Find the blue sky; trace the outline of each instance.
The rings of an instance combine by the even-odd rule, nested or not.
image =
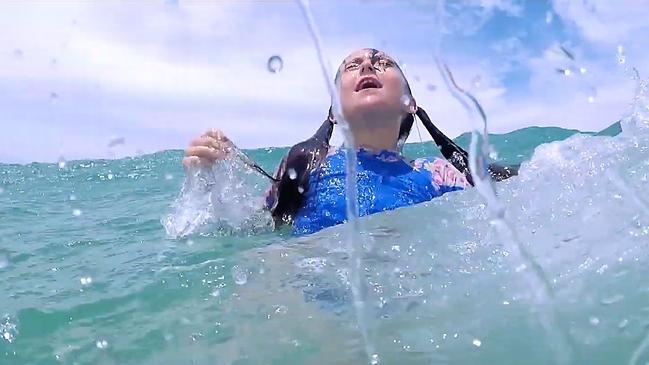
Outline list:
[[[296,1],[103,1],[7,1],[0,3],[0,128],[0,162],[56,161],[61,155],[67,159],[115,157],[185,147],[191,138],[211,127],[222,128],[241,148],[290,145],[310,136],[325,116],[330,101],[313,46]],[[636,66],[643,76],[649,61],[649,1],[569,0],[539,1],[490,0],[444,1],[441,28],[434,1],[311,1],[312,11],[319,26],[330,62],[334,68],[352,50],[367,46],[384,49],[402,64],[417,100],[443,131],[455,136],[473,127],[459,104],[448,94],[434,65],[434,46],[441,38],[441,54],[462,86],[475,93],[488,114],[491,132],[504,132],[532,125],[598,130],[622,117],[633,98],[634,85],[625,75],[623,66]],[[280,55],[285,63],[281,73],[267,72],[266,62],[271,55]],[[123,136],[125,143],[109,149],[109,141]],[[617,54],[621,46],[627,62],[620,67]],[[565,55],[561,46],[575,56],[573,61]],[[569,74],[560,74],[556,69],[570,69]]]

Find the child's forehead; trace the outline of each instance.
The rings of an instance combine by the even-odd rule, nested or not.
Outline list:
[[[368,49],[364,49],[358,50],[353,52],[344,59],[343,63],[347,63],[352,61],[356,59],[360,59],[378,57],[387,58],[391,59],[385,52],[370,48],[366,48]]]

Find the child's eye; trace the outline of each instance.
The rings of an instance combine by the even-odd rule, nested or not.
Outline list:
[[[358,63],[354,62],[353,62],[346,64],[345,70],[350,70],[354,69],[358,67]]]

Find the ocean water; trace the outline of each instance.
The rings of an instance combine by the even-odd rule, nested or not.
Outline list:
[[[363,245],[361,294],[366,304],[358,317],[352,307],[344,227],[332,227],[312,236],[292,237],[287,229],[270,232],[266,215],[254,215],[253,208],[267,183],[253,172],[234,177],[236,166],[215,166],[221,204],[203,201],[188,181],[183,195],[179,195],[185,179],[179,150],[117,160],[74,161],[61,164],[0,165],[0,355],[0,364],[353,364],[369,363],[358,322],[363,323],[375,354],[373,361],[384,364],[552,364],[645,364],[649,359],[649,181],[649,126],[637,115],[609,128],[603,135],[553,128],[528,128],[491,138],[500,161],[523,164],[519,176],[495,185],[513,235],[498,235],[482,198],[474,189],[447,195],[424,204],[362,218],[355,244]],[[286,149],[272,148],[247,151],[259,164],[272,171]],[[529,251],[536,267],[531,269],[510,253],[511,241],[516,241]],[[405,154],[413,157],[436,154],[431,143],[406,145]],[[548,281],[549,295],[539,295],[538,277]]]

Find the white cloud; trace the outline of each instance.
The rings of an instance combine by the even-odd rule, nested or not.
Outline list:
[[[484,8],[489,10],[496,9],[504,12],[510,15],[515,16],[520,16],[523,11],[523,6],[520,1],[510,0],[481,0],[480,5]]]
[[[646,38],[647,31],[649,27],[647,20],[649,16],[649,5],[646,1],[630,0],[593,0],[585,1],[563,0],[554,0],[553,3],[555,12],[560,15],[562,19],[577,26],[586,38],[592,41],[617,44],[623,42],[627,42],[635,38],[642,37]]]
[[[0,123],[12,132],[0,137],[0,159],[7,161],[56,160],[61,150],[70,158],[106,157],[105,138],[113,134],[128,134],[127,141],[138,144],[137,149],[154,150],[184,147],[191,137],[210,127],[223,128],[244,147],[293,143],[295,139],[308,137],[320,122],[327,109],[329,99],[314,50],[309,43],[283,41],[294,29],[280,26],[275,33],[270,32],[281,19],[271,16],[264,22],[256,19],[257,14],[246,15],[247,7],[208,6],[183,6],[177,9],[162,6],[126,7],[74,3],[66,9],[35,6],[5,6],[1,16],[7,26],[5,34],[15,34],[12,43],[23,54],[19,58],[10,53],[0,61],[0,84],[5,85],[0,101],[6,113]],[[284,58],[284,69],[278,75],[267,72],[267,58],[277,52]],[[122,28],[120,23],[110,23],[123,15],[127,22],[140,21],[134,32]],[[16,152],[25,143],[33,145],[25,157],[16,159]],[[330,48],[328,53],[340,59],[349,49]],[[189,44],[178,44],[168,39],[175,34],[182,34]],[[157,146],[147,139],[154,134],[158,137]],[[47,133],[34,134],[29,131],[46,128]],[[203,43],[214,38],[213,49]],[[52,92],[59,95],[54,103],[49,97]],[[96,19],[92,27],[85,28],[84,24]],[[10,14],[21,14],[12,19]]]
[[[106,145],[112,135],[126,137],[126,151],[141,149],[147,152],[185,146],[192,137],[210,127],[222,128],[242,147],[292,144],[311,135],[325,115],[330,101],[314,50],[296,3],[215,2],[211,3],[182,1],[179,6],[159,3],[71,2],[57,3],[0,3],[1,42],[7,46],[0,53],[0,124],[6,133],[0,134],[0,161],[56,160],[61,150],[68,158],[109,157]],[[552,125],[594,130],[614,122],[630,100],[633,88],[615,65],[614,54],[608,60],[589,55],[588,43],[574,49],[587,75],[563,80],[554,70],[567,60],[559,53],[548,50],[540,56],[523,39],[529,30],[523,29],[509,34],[486,35],[479,32],[472,35],[482,40],[479,48],[464,49],[453,42],[463,36],[450,35],[445,43],[447,56],[458,82],[476,95],[488,114],[491,131],[503,132],[533,124]],[[374,46],[386,49],[403,62],[416,98],[446,134],[453,137],[473,127],[464,110],[444,88],[432,60],[432,46],[436,28],[430,5],[408,7],[400,3],[371,5],[360,3],[330,5],[314,1],[314,13],[323,34],[325,47],[334,67],[349,52],[358,47]],[[516,1],[476,0],[469,3],[449,2],[451,16],[455,10],[461,17],[449,20],[451,27],[476,29],[499,16],[523,16],[522,4]],[[271,74],[266,69],[266,60],[275,53],[282,56],[285,66],[280,74]],[[510,86],[507,79],[510,72],[522,70],[530,74],[524,85]],[[649,57],[633,58],[631,53],[642,51],[641,42],[630,37],[629,58],[640,64]],[[589,84],[597,88],[595,103],[588,103]],[[14,49],[22,50],[22,57],[14,56]],[[50,99],[51,92],[57,92],[58,98]],[[419,139],[413,130],[411,141]],[[438,87],[431,92],[429,83]]]

